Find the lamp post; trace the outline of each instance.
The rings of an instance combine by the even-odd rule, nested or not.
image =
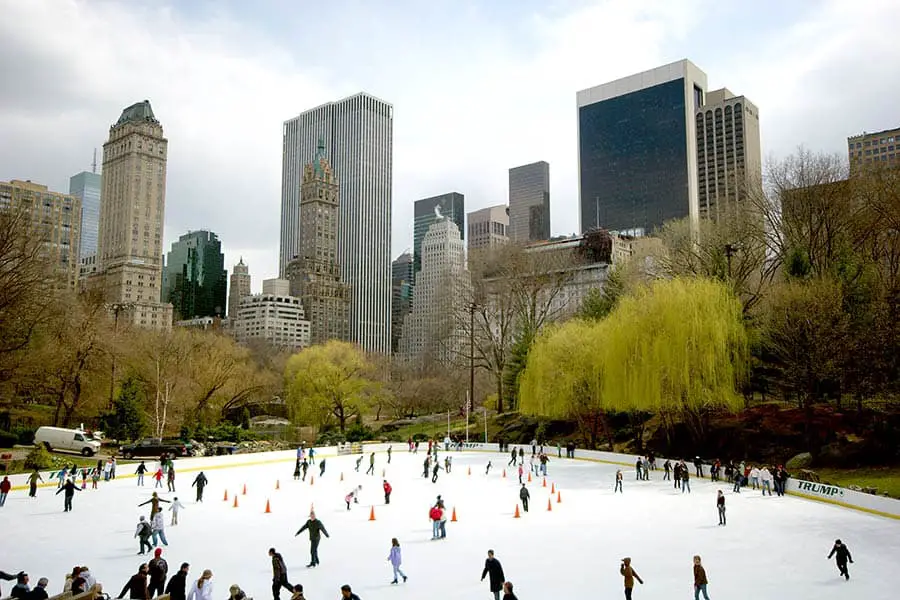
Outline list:
[[[732,277],[732,257],[739,251],[740,247],[736,244],[726,243],[724,247],[724,251],[727,259],[728,275],[729,279],[733,278]]]

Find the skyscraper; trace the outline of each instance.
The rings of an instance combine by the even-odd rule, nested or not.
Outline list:
[[[448,218],[443,218],[431,225],[423,240],[422,247],[422,268],[416,275],[411,312],[406,316],[399,345],[399,353],[402,358],[417,368],[428,370],[439,368],[460,358],[466,338],[460,326],[460,312],[464,305],[469,276],[465,268],[465,245],[455,223]]]
[[[449,192],[441,195],[423,199],[414,202],[414,227],[413,264],[414,274],[421,269],[421,250],[422,242],[431,225],[438,221],[441,217],[446,217],[455,223],[463,240],[465,214],[464,195],[457,192]]]
[[[172,323],[172,306],[160,302],[162,275],[162,231],[164,220],[166,177],[167,142],[161,125],[154,115],[149,101],[145,100],[124,109],[118,121],[110,127],[109,138],[103,147],[102,197],[98,243],[99,267],[108,303],[121,306],[122,311],[136,325],[154,328],[169,329]],[[116,308],[117,319],[120,311]]]
[[[695,119],[698,174],[699,217],[716,219],[726,206],[745,201],[753,188],[761,189],[762,173],[759,116],[757,107],[743,96],[736,96],[725,88],[706,93],[704,105],[696,110]]]
[[[468,249],[470,257],[473,250],[489,249],[509,242],[509,208],[505,205],[497,205],[468,213]]]
[[[684,60],[585,90],[577,92],[579,148],[579,190],[581,232],[600,227],[625,233],[649,233],[671,219],[688,217],[695,223],[699,216],[699,202],[695,113],[703,105],[707,84],[707,75],[689,61]]]
[[[301,252],[301,219],[300,190],[304,166],[315,159],[319,139],[325,139],[324,155],[334,170],[340,190],[337,244],[337,261],[340,266],[342,280],[350,286],[349,339],[368,351],[386,353],[390,352],[391,290],[391,210],[393,107],[389,104],[362,92],[351,97],[314,108],[284,123],[280,260],[280,273],[285,277],[287,264]]]
[[[176,320],[182,320],[203,317],[223,317],[226,307],[227,272],[224,267],[224,255],[221,250],[221,244],[215,233],[199,230],[182,235],[172,246],[163,269],[163,284],[161,300],[172,304]]]
[[[894,167],[900,164],[900,128],[895,128],[872,133],[865,133],[854,136],[848,137],[848,148],[851,171],[856,172],[863,166],[868,168],[882,166]]]
[[[514,242],[526,244],[550,239],[550,207],[549,164],[543,161],[533,163],[509,169],[509,237]]]
[[[409,252],[405,252],[392,262],[392,314],[391,337],[391,352],[396,353],[399,349],[399,342],[402,332],[404,319],[411,309],[413,284],[413,257]]]
[[[341,279],[340,269],[336,259],[339,205],[339,186],[333,170],[325,157],[325,143],[320,139],[315,160],[305,166],[302,179],[300,207],[300,255],[287,264],[287,277],[291,283],[291,295],[300,299],[304,309],[306,319],[310,321],[311,343],[320,344],[332,340],[348,340],[349,288]]]
[[[80,258],[84,258],[97,252],[99,222],[100,216],[101,194],[101,176],[96,173],[84,171],[71,177],[69,185],[69,195],[80,199],[82,208],[81,225],[81,231]]]
[[[242,256],[238,263],[234,266],[230,281],[228,296],[228,316],[232,324],[237,316],[240,304],[240,300],[244,297],[251,295],[251,278],[248,267],[243,261]]]
[[[304,310],[300,299],[289,295],[289,281],[280,279],[263,280],[263,294],[246,296],[241,299],[237,314],[232,323],[234,338],[242,344],[255,340],[263,340],[273,346],[293,351],[308,347],[310,343],[310,323],[305,317]]]

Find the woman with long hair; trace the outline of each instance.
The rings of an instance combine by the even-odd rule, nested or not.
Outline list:
[[[203,570],[202,576],[197,581],[193,583],[187,597],[187,600],[212,600],[212,586],[211,579],[213,575],[211,570]]]

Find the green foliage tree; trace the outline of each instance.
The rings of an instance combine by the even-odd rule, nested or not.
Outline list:
[[[106,416],[104,426],[106,433],[116,439],[123,439],[134,440],[140,438],[147,429],[147,424],[144,409],[146,398],[145,390],[137,378],[129,375],[121,384],[114,403],[114,409],[112,413]]]
[[[625,277],[621,268],[611,268],[604,286],[600,288],[592,288],[583,300],[578,312],[578,317],[588,320],[601,320],[608,316],[619,300],[625,293],[626,286]]]

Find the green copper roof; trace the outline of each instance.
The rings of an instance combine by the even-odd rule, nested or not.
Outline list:
[[[129,122],[138,122],[149,121],[154,123],[158,123],[152,110],[149,100],[136,103],[123,110],[122,114],[116,124],[116,126]]]
[[[323,138],[318,138],[317,149],[314,161],[314,167],[316,175],[320,176],[323,174],[322,167],[322,160],[326,158],[325,153],[325,143]]]

